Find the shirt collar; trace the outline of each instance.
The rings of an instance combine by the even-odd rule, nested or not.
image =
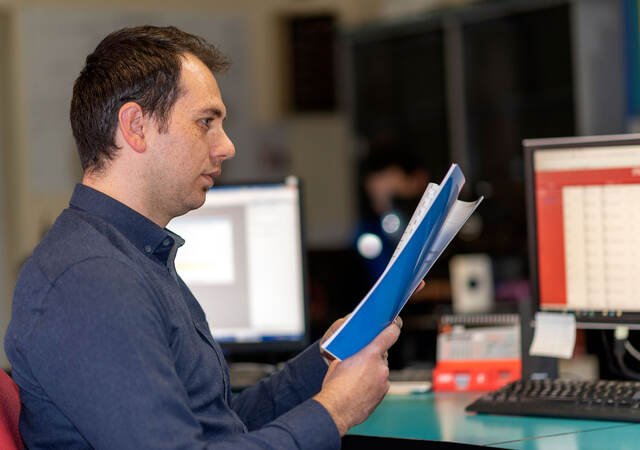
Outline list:
[[[140,250],[146,255],[159,260],[166,265],[170,256],[172,261],[179,246],[184,245],[184,240],[178,235],[160,227],[146,217],[111,197],[101,192],[82,184],[76,184],[69,206],[95,214],[111,224]]]

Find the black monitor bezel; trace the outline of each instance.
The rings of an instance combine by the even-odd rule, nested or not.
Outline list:
[[[627,134],[536,139],[523,139],[523,144],[525,175],[525,191],[530,279],[531,286],[532,302],[536,311],[540,311],[539,285],[538,274],[538,259],[537,250],[538,246],[536,217],[535,184],[533,158],[534,151],[541,150],[598,147],[605,146],[640,145],[640,133]],[[588,328],[607,329],[614,328],[619,325],[640,329],[640,311],[588,311],[565,309],[559,309],[555,311],[575,314],[576,323],[579,328]],[[544,311],[552,311],[548,309]]]
[[[289,176],[284,179],[243,182],[226,182],[210,189],[214,190],[218,188],[233,188],[269,186],[295,186],[298,192],[299,223],[301,247],[302,280],[302,291],[304,307],[303,317],[304,333],[301,339],[287,340],[265,341],[233,342],[216,340],[222,349],[225,356],[234,359],[240,359],[244,356],[249,355],[253,357],[258,355],[268,357],[297,352],[302,350],[310,344],[310,304],[305,233],[303,190],[303,184],[299,177],[295,176],[295,184],[287,181],[291,179]]]

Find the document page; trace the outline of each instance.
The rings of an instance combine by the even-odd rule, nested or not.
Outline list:
[[[429,184],[387,267],[371,289],[338,331],[323,344],[323,348],[337,358],[342,359],[349,357],[365,346],[397,316],[406,302],[437,259],[481,201],[467,202],[458,201],[457,197],[464,183],[464,177],[458,166],[453,164],[440,185]]]

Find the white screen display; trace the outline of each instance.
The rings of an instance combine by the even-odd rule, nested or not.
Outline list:
[[[640,285],[637,280],[640,269],[640,235],[637,230],[640,219],[640,145],[609,145],[550,149],[537,149],[533,155],[535,186],[537,246],[540,304],[543,309],[566,309],[580,311],[640,311]]]
[[[175,263],[183,280],[189,285],[194,284],[232,284],[234,280],[233,230],[232,221],[227,217],[204,217],[182,218],[177,228],[181,236],[189,236],[189,240],[182,246],[177,254]]]
[[[176,270],[191,290],[206,314],[213,336],[220,341],[253,342],[300,339],[305,334],[303,275],[299,193],[297,185],[258,185],[260,186],[216,187],[209,191],[204,206],[174,220],[167,227],[185,239],[185,244],[177,251]]]

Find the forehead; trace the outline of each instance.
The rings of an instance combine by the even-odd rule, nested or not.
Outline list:
[[[178,100],[182,107],[195,110],[210,108],[215,108],[219,109],[223,108],[221,94],[216,80],[214,76],[207,66],[200,60],[193,55],[187,54],[182,59],[182,63],[180,79],[180,84],[181,94]]]

